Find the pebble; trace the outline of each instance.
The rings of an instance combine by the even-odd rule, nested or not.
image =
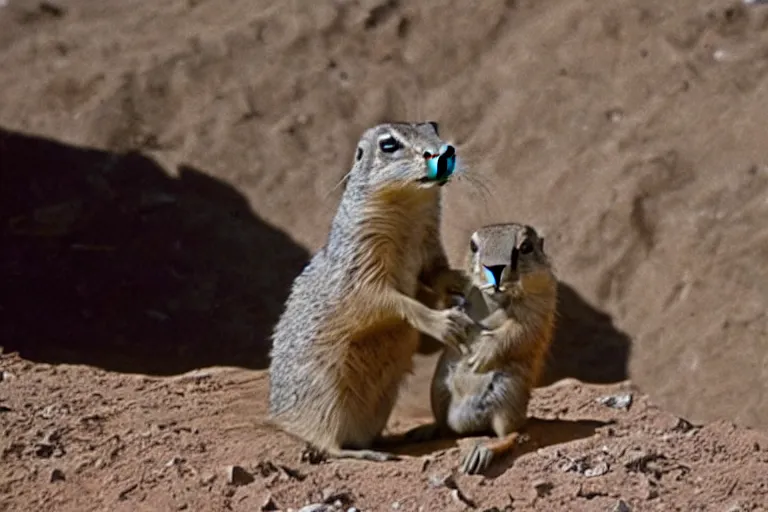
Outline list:
[[[429,477],[429,487],[435,488],[446,487],[450,489],[458,488],[455,481],[451,474],[444,475],[434,474]]]
[[[334,512],[334,508],[328,504],[311,504],[303,507],[297,512]]]
[[[240,486],[249,484],[254,481],[254,477],[247,471],[241,466],[234,465],[227,468],[227,482],[232,485]]]
[[[611,395],[598,398],[596,401],[606,406],[617,409],[627,409],[631,406],[633,397],[631,393],[623,393],[621,394]]]
[[[280,509],[280,508],[276,503],[271,495],[268,495],[263,502],[261,507],[261,511],[265,512],[272,511],[276,511]]]
[[[612,512],[631,512],[631,508],[630,507],[627,503],[622,500],[619,500],[616,504],[612,510]]]
[[[600,462],[593,467],[589,468],[584,471],[584,476],[589,478],[593,477],[597,477],[605,475],[609,470],[609,466],[607,462]]]

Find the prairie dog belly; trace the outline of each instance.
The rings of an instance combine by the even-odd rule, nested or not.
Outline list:
[[[482,373],[474,373],[462,360],[452,369],[446,383],[450,393],[450,397],[445,419],[446,424],[454,431],[460,434],[469,434],[491,430],[495,416],[518,417],[525,414],[529,396],[528,387],[524,377],[525,373],[522,369],[510,368]]]

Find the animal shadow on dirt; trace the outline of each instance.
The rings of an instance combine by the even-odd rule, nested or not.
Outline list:
[[[136,152],[120,154],[75,146],[0,128],[0,345],[5,352],[18,351],[22,357],[40,362],[87,364],[115,371],[170,375],[209,365],[232,365],[258,369],[266,367],[270,333],[293,281],[310,255],[285,234],[254,215],[246,198],[230,185],[191,167],[181,166],[173,177],[151,159]]]
[[[513,465],[516,459],[528,453],[551,446],[566,443],[593,436],[597,429],[612,424],[608,422],[593,420],[575,420],[543,419],[532,417],[521,430],[521,439],[510,454],[494,462],[485,473],[486,477],[494,478],[500,475]],[[395,453],[411,456],[424,456],[458,447],[460,436],[455,435],[426,442],[416,443],[409,443],[401,442],[402,436],[394,436],[386,440],[382,445],[389,448]],[[464,450],[468,449],[471,443],[493,439],[491,431],[484,437],[472,437],[471,442],[465,446]],[[463,450],[459,457],[464,455]],[[457,459],[456,465],[461,461]]]
[[[623,381],[628,378],[627,368],[631,350],[631,340],[628,335],[614,326],[611,316],[593,307],[582,298],[577,291],[561,280],[558,284],[558,314],[555,333],[545,370],[540,385],[545,386],[564,378],[574,378],[586,383],[608,384]]]
[[[485,474],[488,478],[496,478],[505,472],[514,464],[515,460],[524,455],[546,447],[563,444],[574,441],[591,437],[596,433],[597,429],[611,425],[613,421],[581,420],[548,420],[537,418],[530,418],[522,431],[527,439],[518,443],[512,452],[496,461],[489,467]],[[561,461],[553,460],[553,464]]]

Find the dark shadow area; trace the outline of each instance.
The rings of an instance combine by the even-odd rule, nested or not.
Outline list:
[[[178,177],[169,176],[156,162],[138,153],[118,154],[73,146],[0,128],[0,345],[7,351],[18,351],[23,358],[42,362],[88,364],[111,370],[167,375],[209,365],[232,365],[258,369],[266,366],[270,334],[293,280],[310,256],[286,234],[258,219],[243,196],[230,185],[191,167],[179,167]]]
[[[492,464],[484,474],[487,478],[495,478],[501,475],[514,464],[516,459],[528,453],[551,446],[588,438],[594,435],[599,428],[607,426],[613,423],[594,420],[547,420],[531,417],[522,431],[529,438],[523,442],[518,442],[514,450],[506,456],[500,458]]]
[[[519,442],[510,454],[494,462],[484,475],[495,478],[500,475],[510,467],[518,457],[545,447],[569,442],[590,437],[595,434],[596,430],[613,423],[594,420],[548,420],[531,417],[520,432],[526,436],[527,440]],[[476,438],[477,442],[495,438],[491,431],[484,436],[462,436],[454,435],[426,442],[408,443],[404,441],[403,434],[393,435],[380,441],[379,446],[398,454],[412,456],[424,456],[458,447],[458,440],[464,438]],[[461,460],[456,460],[457,466]],[[460,457],[464,455],[463,451]]]
[[[631,349],[631,340],[628,335],[615,327],[611,316],[591,306],[570,286],[561,281],[558,285],[558,315],[555,335],[551,348],[548,362],[541,385],[547,385],[564,378],[574,378],[586,383],[597,383],[604,384],[622,381],[628,379],[628,365]]]
[[[558,313],[555,336],[552,344],[544,374],[540,385],[544,386],[564,378],[574,378],[586,383],[599,383],[603,384],[623,381],[628,378],[627,368],[631,349],[631,338],[614,326],[611,316],[591,306],[573,288],[559,280],[558,287]],[[423,334],[420,339],[419,354],[430,355],[443,349],[443,344]],[[436,307],[436,299],[425,295],[416,297],[430,307]]]

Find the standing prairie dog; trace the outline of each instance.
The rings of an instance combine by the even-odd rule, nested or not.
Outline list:
[[[314,256],[294,282],[283,313],[274,330],[270,369],[270,422],[333,457],[381,461],[399,458],[393,454],[370,449],[380,436],[393,409],[403,377],[410,371],[422,332],[459,351],[472,320],[458,308],[435,310],[415,299],[417,291],[426,288],[442,293],[452,290],[460,292],[467,280],[462,272],[450,269],[440,237],[441,188],[454,174],[456,162],[455,149],[440,139],[436,122],[383,124],[367,130],[358,143],[354,163],[326,243]]]
[[[431,403],[436,423],[415,428],[406,437],[413,439],[425,439],[452,432],[461,435],[482,434],[492,430],[499,439],[483,444],[477,444],[462,460],[461,471],[472,474],[483,472],[494,459],[514,447],[518,429],[525,423],[532,388],[537,385],[553,335],[557,300],[557,282],[543,248],[543,240],[531,226],[513,223],[484,226],[472,235],[466,264],[472,281],[465,303],[468,313],[478,323],[479,331],[470,338],[470,355],[465,355],[447,347],[438,361],[431,385]]]

